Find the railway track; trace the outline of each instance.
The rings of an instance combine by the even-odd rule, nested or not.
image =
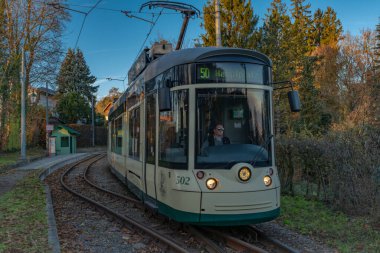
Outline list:
[[[238,252],[246,252],[265,253],[269,252],[284,253],[298,253],[298,251],[286,245],[275,239],[271,238],[267,236],[261,231],[251,224],[250,226],[239,227],[235,228],[223,228],[219,229],[211,228],[199,228],[205,236],[212,237],[218,242],[222,242],[228,247],[233,249]],[[222,248],[212,252],[226,252]]]
[[[94,165],[105,157],[105,154],[98,154],[76,163],[70,166],[61,176],[60,180],[62,185],[66,190],[101,209],[122,221],[129,227],[138,231],[142,231],[161,243],[162,247],[168,248],[165,252],[171,251],[178,252],[199,252],[201,247],[203,251],[212,252],[229,252],[233,251],[240,252],[277,252],[281,253],[286,252],[295,253],[295,250],[273,239],[266,237],[263,233],[253,226],[235,228],[232,230],[190,226],[171,222],[171,226],[168,226],[168,221],[160,215],[150,215],[146,212],[143,212],[144,207],[141,201],[101,187],[98,182],[90,179],[89,173],[96,173]],[[181,229],[187,232],[187,240],[190,234],[197,241],[201,243],[198,248],[190,247],[182,240],[174,240]]]
[[[171,238],[165,235],[166,234],[170,233],[170,230],[162,228],[164,226],[159,226],[157,221],[153,222],[145,217],[138,206],[141,206],[141,202],[131,198],[120,195],[100,187],[94,187],[93,183],[89,184],[87,176],[89,168],[105,156],[106,155],[98,155],[74,164],[67,169],[61,176],[61,185],[68,191],[86,201],[91,203],[97,207],[116,217],[123,222],[136,230],[142,231],[153,238],[158,240],[169,248],[167,251],[182,252],[192,252],[187,250],[185,245],[180,245],[182,243],[173,241]],[[132,210],[136,208],[140,210]]]

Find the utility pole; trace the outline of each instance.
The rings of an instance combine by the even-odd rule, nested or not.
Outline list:
[[[94,114],[94,97],[92,94],[91,98],[92,108],[92,146],[95,147],[95,129]]]
[[[221,36],[220,19],[220,4],[219,0],[215,0],[215,21],[216,39],[216,47],[222,47]]]
[[[23,161],[27,160],[26,159],[26,90],[25,77],[24,48],[22,48],[21,65],[21,73],[20,77],[21,85],[21,158],[19,158]]]

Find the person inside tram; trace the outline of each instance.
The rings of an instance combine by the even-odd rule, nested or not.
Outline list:
[[[222,124],[216,124],[212,131],[208,136],[208,137],[202,145],[202,150],[203,150],[207,147],[212,146],[216,146],[221,145],[230,144],[230,139],[226,136],[224,136],[224,128]]]

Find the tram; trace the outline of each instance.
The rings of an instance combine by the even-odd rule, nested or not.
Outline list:
[[[164,42],[155,44],[150,50],[146,49],[133,65],[128,74],[129,87],[114,104],[109,113],[108,158],[113,173],[128,186],[130,190],[148,206],[160,213],[179,222],[212,226],[232,226],[265,222],[276,218],[280,212],[280,183],[275,161],[273,132],[272,75],[272,63],[268,57],[258,52],[244,49],[205,47],[171,51],[171,45]],[[225,137],[230,141],[222,145],[203,145],[213,134],[216,125],[223,128]],[[290,103],[297,106],[297,100]]]

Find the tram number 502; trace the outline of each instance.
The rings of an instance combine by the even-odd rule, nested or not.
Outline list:
[[[177,176],[176,180],[176,184],[189,185],[190,179],[190,177],[178,176]]]

